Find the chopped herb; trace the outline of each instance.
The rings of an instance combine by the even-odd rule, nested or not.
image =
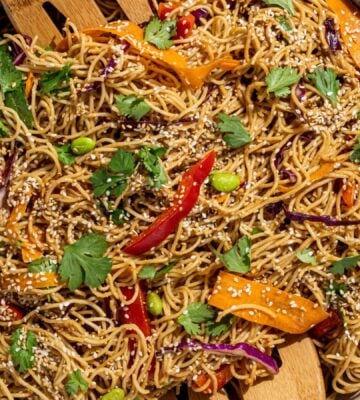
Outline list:
[[[148,24],[145,29],[145,35],[144,39],[148,42],[154,44],[157,48],[162,49],[168,49],[173,45],[173,41],[170,39],[176,34],[176,26],[177,20],[170,20],[162,21],[158,18],[154,17]]]
[[[344,297],[343,296],[349,289],[348,285],[345,283],[340,283],[336,281],[333,281],[327,286],[326,291],[327,294],[334,294],[340,297]]]
[[[280,25],[285,31],[289,32],[293,31],[292,27],[290,23],[286,17],[282,16],[281,15],[278,19],[278,21]]]
[[[75,163],[76,157],[72,152],[70,143],[59,146],[54,146],[55,149],[58,155],[59,162],[65,165],[71,165]]]
[[[111,212],[111,218],[112,222],[116,225],[122,225],[125,223],[126,219],[126,211],[122,208],[118,208]]]
[[[292,15],[296,14],[295,13],[293,2],[292,0],[263,0],[264,3],[268,5],[271,5],[278,6],[286,10]]]
[[[71,76],[70,67],[71,69],[71,63],[66,63],[63,68],[57,71],[50,71],[43,73],[40,77],[39,83],[41,88],[41,92],[45,94],[52,94],[61,90],[68,88],[68,82]]]
[[[261,229],[257,228],[253,228],[251,232],[251,235],[254,235],[265,232]]]
[[[191,335],[199,335],[201,331],[200,324],[214,320],[216,317],[216,311],[210,306],[206,304],[202,303],[194,303],[189,305],[185,313],[177,318],[177,322],[182,325],[187,333]]]
[[[352,162],[356,163],[360,163],[360,136],[359,134],[356,138],[356,141],[353,147],[353,151],[350,154],[349,158]]]
[[[316,265],[317,263],[316,257],[312,255],[313,253],[313,251],[311,249],[307,248],[306,249],[299,251],[296,252],[295,255],[300,261],[306,264]]]
[[[247,236],[242,237],[244,238],[239,239],[233,247],[228,251],[222,255],[220,255],[220,260],[229,271],[233,272],[242,273],[246,273],[250,271],[251,267],[251,239]]]
[[[150,265],[145,265],[140,271],[137,278],[145,280],[146,279],[150,280],[154,280],[158,279],[162,277],[172,270],[175,265],[176,265],[177,261],[174,261],[166,265],[159,270],[157,272],[156,268]]]
[[[310,79],[321,94],[331,100],[331,101],[336,107],[337,101],[337,95],[340,88],[340,83],[334,70],[330,69],[325,69],[317,67],[313,74],[308,74],[308,78]]]
[[[217,129],[223,133],[227,133],[223,137],[223,139],[231,148],[236,149],[241,147],[244,145],[251,143],[252,139],[248,131],[245,129],[240,120],[237,116],[229,116],[223,113],[219,113],[218,116],[221,122],[217,124]]]
[[[93,173],[90,179],[92,184],[95,197],[101,196],[107,192],[111,195],[117,197],[125,191],[128,185],[128,178],[134,173],[135,167],[135,163],[133,155],[129,152],[119,149],[113,156],[108,166],[99,169]]]
[[[71,373],[65,385],[65,387],[67,394],[71,396],[75,396],[79,391],[84,392],[88,391],[88,384],[86,380],[82,377],[81,373],[82,372],[78,369]]]
[[[279,68],[275,68],[270,71],[266,78],[267,89],[268,93],[274,93],[278,97],[283,97],[287,96],[291,93],[290,86],[295,85],[300,79],[300,75],[293,69],[289,67]]]
[[[7,127],[1,120],[0,122],[0,138],[4,138],[8,136],[8,131],[9,131]]]
[[[354,256],[348,257],[338,261],[336,261],[332,263],[332,267],[330,268],[330,272],[335,275],[341,275],[345,274],[346,270],[349,269],[356,267],[358,263],[360,260],[360,255],[356,255]]]
[[[360,111],[358,111],[356,115],[356,117],[359,121],[360,119]]]
[[[231,327],[233,323],[234,319],[234,317],[230,314],[229,314],[225,316],[219,321],[218,322],[212,321],[207,322],[205,327],[205,331],[208,336],[219,336],[228,331]]]
[[[30,273],[49,272],[57,272],[58,267],[57,263],[50,259],[46,257],[42,257],[42,258],[35,260],[28,264],[28,270]]]
[[[13,364],[17,370],[21,373],[25,373],[28,369],[32,368],[35,360],[34,355],[34,349],[37,345],[37,339],[35,334],[31,331],[26,332],[22,329],[18,327],[13,333],[11,337],[11,344],[9,349],[12,359]]]
[[[68,281],[68,288],[73,291],[83,284],[93,288],[100,286],[105,280],[112,267],[112,263],[111,259],[103,256],[107,248],[107,244],[104,237],[96,233],[93,233],[82,236],[76,243],[66,246],[64,250],[64,255],[59,269],[59,273],[63,281]]]
[[[143,117],[151,111],[150,105],[146,102],[144,98],[139,98],[134,95],[125,96],[121,94],[116,96],[116,106],[121,114],[137,121],[141,120]]]
[[[28,128],[33,128],[33,116],[26,97],[25,92],[25,88],[24,83],[14,90],[5,94],[5,105],[8,107],[13,109]]]
[[[161,157],[166,154],[168,148],[160,147],[153,147],[145,146],[140,149],[139,157],[145,168],[150,174],[147,179],[150,186],[158,188],[167,183],[168,180],[164,169],[160,160]]]

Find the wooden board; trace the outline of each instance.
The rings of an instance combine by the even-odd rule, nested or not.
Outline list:
[[[152,17],[153,13],[149,4],[148,0],[116,0],[128,18],[130,20],[138,24],[146,22]]]

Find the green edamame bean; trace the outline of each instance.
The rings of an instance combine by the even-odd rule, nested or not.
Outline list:
[[[147,296],[146,301],[148,310],[152,315],[157,316],[161,315],[162,314],[163,306],[162,300],[158,294],[154,292],[150,292]]]
[[[81,137],[74,139],[71,144],[71,148],[73,153],[77,155],[82,155],[87,153],[94,149],[96,142],[90,138],[86,137]]]
[[[122,400],[125,398],[125,394],[123,390],[124,389],[116,388],[102,397],[101,400]]]
[[[227,172],[214,172],[210,177],[210,182],[213,187],[217,190],[221,192],[230,192],[237,188],[240,184],[240,178],[235,174]]]

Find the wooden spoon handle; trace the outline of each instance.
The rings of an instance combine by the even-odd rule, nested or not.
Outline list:
[[[152,17],[153,13],[148,0],[116,0],[130,21],[132,21],[138,24],[143,23],[147,21]]]

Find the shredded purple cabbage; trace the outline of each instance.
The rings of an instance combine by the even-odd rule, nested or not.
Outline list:
[[[24,62],[26,58],[26,54],[20,46],[15,42],[11,41],[10,44],[11,52],[13,60],[14,65],[17,66],[21,65]],[[32,43],[32,38],[29,36],[24,34],[23,36],[26,43],[29,47]]]
[[[338,220],[337,218],[327,215],[320,215],[320,216],[301,213],[302,212],[286,211],[286,216],[289,220],[299,222],[309,221],[314,222],[319,222],[323,223],[328,226],[345,226],[360,225],[360,220]]]
[[[297,178],[295,174],[290,170],[283,168],[281,168],[280,171],[280,175],[281,179],[289,179],[291,183],[295,183],[297,182]]]
[[[284,154],[286,150],[290,148],[293,140],[293,137],[292,139],[285,143],[279,150],[276,154],[274,162],[274,165],[276,169],[280,169],[279,168],[282,163],[284,158]]]
[[[191,12],[191,13],[195,18],[196,25],[202,25],[203,23],[202,19],[209,20],[210,18],[210,14],[208,10],[204,8],[199,8]]]
[[[272,203],[265,206],[266,213],[267,212],[275,216],[280,213],[283,209],[283,202],[281,201],[277,201],[279,202]]]
[[[315,137],[315,136],[314,132],[306,132],[302,134],[301,134],[299,138],[302,141],[306,143],[310,143]]]
[[[157,353],[157,357],[167,353],[180,351],[184,349],[188,349],[194,351],[201,351],[199,350],[218,352],[216,353],[226,354],[230,356],[243,357],[250,359],[259,363],[265,367],[270,373],[274,374],[278,373],[279,369],[278,365],[274,358],[262,352],[255,347],[246,343],[228,344],[219,344],[194,342],[188,341],[190,342],[182,342],[177,345],[169,347],[164,348]]]
[[[335,24],[335,20],[332,18],[327,18],[324,23],[325,27],[325,33],[326,39],[331,51],[337,51],[342,50],[342,46],[340,41],[340,37],[338,32],[336,29]]]
[[[298,83],[295,88],[295,94],[299,101],[303,101],[301,100],[305,97],[306,93],[305,87],[300,83]]]
[[[7,196],[10,183],[10,181],[11,173],[17,157],[17,148],[15,147],[14,151],[8,158],[6,162],[5,167],[3,172],[0,176],[0,209],[3,207]]]
[[[344,178],[339,178],[335,179],[335,180],[333,184],[333,189],[334,193],[338,194],[340,192],[344,185]]]

